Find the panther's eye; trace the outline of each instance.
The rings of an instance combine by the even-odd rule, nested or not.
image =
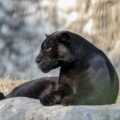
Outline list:
[[[46,49],[47,52],[49,52],[53,49],[51,48]]]

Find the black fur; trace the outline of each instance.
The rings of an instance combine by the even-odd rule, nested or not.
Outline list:
[[[5,98],[4,94],[0,92],[0,100],[5,99]]]
[[[31,81],[23,84],[19,86],[14,89],[6,96],[4,96],[1,92],[0,95],[0,99],[4,99],[5,98],[21,96],[33,98],[38,99],[40,99],[40,102],[44,105],[53,105],[57,104],[70,105],[97,105],[110,104],[115,103],[118,95],[119,85],[118,77],[116,72],[113,66],[105,54],[84,38],[74,33],[67,31],[61,31],[59,32],[55,32],[48,36],[47,37],[44,41],[41,46],[41,50],[39,54],[36,58],[36,61],[40,69],[44,72],[48,72],[51,70],[60,66],[61,68],[59,78],[55,77],[47,78],[43,78]]]
[[[105,54],[99,49],[89,42],[84,38],[74,33],[67,31],[59,31],[61,32],[57,32],[53,33],[47,38],[45,40],[42,44],[40,53],[39,54],[36,59],[36,61],[39,67],[43,72],[47,72],[59,66],[61,67],[59,78],[59,86],[57,91],[53,91],[50,95],[44,97],[42,101],[43,105],[49,105],[52,103],[54,104],[54,98],[58,97],[62,99],[58,102],[60,102],[64,105],[97,105],[110,104],[115,103],[116,100],[118,95],[119,86],[119,82],[117,74],[113,66]],[[50,104],[44,102],[44,98],[45,100],[47,99],[51,100]]]
[[[27,97],[37,99],[41,99],[45,96],[49,94],[50,94],[50,92],[54,90],[55,91],[57,89],[58,79],[57,77],[45,77],[47,78],[42,78],[30,81],[22,84],[12,90],[8,95],[4,96],[3,93],[0,93],[0,100],[13,97],[21,97],[19,96],[23,97]]]

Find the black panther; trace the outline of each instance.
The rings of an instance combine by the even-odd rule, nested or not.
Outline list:
[[[0,99],[3,99],[13,97],[21,96],[33,98],[38,99],[40,99],[40,102],[44,105],[53,105],[57,104],[68,105],[99,105],[110,104],[115,103],[118,95],[119,85],[118,77],[116,72],[113,66],[109,60],[103,52],[99,49],[89,42],[84,38],[74,33],[67,31],[59,31],[61,32],[57,32],[53,33],[46,38],[43,42],[41,46],[41,50],[39,54],[36,58],[36,61],[40,69],[44,72],[48,72],[53,69],[59,67],[61,67],[60,73],[59,77],[43,78],[28,82],[21,85],[12,90],[9,94],[5,96],[1,93],[0,94]]]
[[[36,58],[36,61],[40,69],[45,73],[50,71],[51,70],[60,66],[61,68],[59,77],[58,82],[58,86],[57,90],[51,92],[47,95],[39,99],[43,105],[53,105],[57,103],[64,105],[102,105],[115,103],[118,95],[119,86],[119,82],[117,74],[113,66],[107,57],[103,52],[88,41],[84,38],[79,35],[76,34],[68,31],[58,31],[60,32],[55,32],[47,36],[47,37],[43,42],[41,46],[41,50],[39,54]]]

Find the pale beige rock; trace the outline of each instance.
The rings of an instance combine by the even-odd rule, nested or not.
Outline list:
[[[20,97],[22,98],[19,97],[15,98],[11,98],[4,100],[0,101],[0,120],[120,120],[120,105],[115,104],[115,105],[97,106],[71,106],[67,107],[61,106],[57,106],[45,107],[40,104],[38,100],[36,100],[28,98]]]

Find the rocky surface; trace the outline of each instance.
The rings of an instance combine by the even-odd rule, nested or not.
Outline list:
[[[11,98],[4,100],[0,101],[0,120],[120,120],[120,105],[114,104],[116,105],[95,106],[71,106],[67,107],[61,106],[57,106],[45,107],[40,104],[38,100],[31,99],[29,98],[19,97],[17,98]]]
[[[44,75],[38,69],[34,61],[36,56],[40,49],[40,45],[44,38],[44,33],[50,33],[57,30],[61,30],[65,29],[70,30],[82,35],[87,38],[97,46],[98,46],[105,51],[117,69],[120,74],[120,53],[119,49],[120,43],[120,28],[119,30],[120,22],[120,15],[118,11],[120,11],[120,0],[69,0],[69,2],[64,0],[6,0],[0,0],[0,77],[9,77],[13,79],[16,78],[25,79],[29,79],[35,77],[41,77]],[[52,72],[47,75],[52,75],[56,74],[57,76],[56,70]]]

